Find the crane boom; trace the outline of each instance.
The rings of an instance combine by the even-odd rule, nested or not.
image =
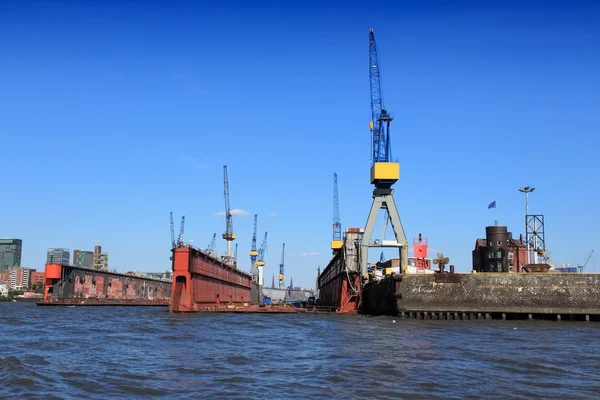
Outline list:
[[[171,238],[172,248],[175,248],[176,246],[174,231],[173,213],[171,211],[170,214],[170,228]]]
[[[230,208],[229,195],[229,189],[227,169],[227,165],[223,165],[224,177],[224,190],[225,206],[226,226],[226,230],[222,236],[227,242],[227,251],[226,255],[230,260],[232,256],[231,247],[231,243],[236,237],[233,231],[232,220],[232,216]]]
[[[283,243],[282,254],[281,258],[281,262],[279,266],[280,267],[279,278],[279,289],[283,289],[284,287],[284,261],[285,247],[285,243]]]
[[[578,266],[580,271],[581,273],[587,265],[591,258],[594,252],[594,250],[592,250],[589,254],[585,261],[583,265]]]
[[[257,218],[258,214],[254,214],[254,224],[252,240],[251,250],[249,254],[251,259],[251,261],[253,264],[257,261],[258,252],[256,247],[257,243]]]
[[[331,247],[334,251],[341,248],[343,244],[342,240],[341,227],[339,208],[338,186],[337,177],[337,173],[334,173],[334,182],[333,205],[333,239],[331,243]]]
[[[371,29],[369,35],[369,54],[370,62],[369,67],[372,118],[370,126],[372,133],[372,162],[389,162],[391,158],[390,134],[389,131],[390,123],[393,119],[388,113],[384,106],[379,60],[373,29]]]
[[[207,251],[212,252],[210,251],[214,251],[216,242],[216,233],[214,233],[212,237],[212,239],[208,247],[207,246]]]
[[[256,261],[257,266],[264,266],[265,264],[264,258],[267,247],[267,236],[268,232],[265,232],[264,238],[260,248],[259,251],[258,258],[257,263]]]
[[[178,247],[182,247],[184,244],[184,229],[185,219],[185,215],[183,215],[181,221],[180,232],[177,243]]]

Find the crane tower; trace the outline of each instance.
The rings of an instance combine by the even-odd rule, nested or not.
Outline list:
[[[333,205],[333,239],[331,243],[331,248],[334,252],[342,247],[343,243],[341,233],[341,226],[339,209],[338,186],[337,177],[337,173],[334,173],[334,182]]]
[[[236,235],[233,233],[232,216],[230,208],[229,195],[229,189],[227,169],[227,165],[223,165],[224,177],[224,191],[225,205],[226,227],[226,231],[222,235],[223,239],[227,240],[226,262],[233,263],[232,246],[231,242],[236,239]]]
[[[253,282],[258,283],[258,269],[256,264],[258,256],[258,252],[256,247],[257,239],[257,218],[258,214],[254,214],[254,223],[252,241],[251,249],[249,253],[251,261],[250,273],[252,277]]]
[[[265,263],[264,258],[267,246],[267,236],[268,232],[265,232],[264,238],[261,246],[258,253],[258,261],[257,259],[256,265],[260,267],[264,267]]]
[[[368,277],[368,249],[374,247],[389,247],[398,249],[402,269],[408,265],[408,243],[394,199],[392,186],[399,178],[400,168],[398,162],[393,162],[391,155],[390,124],[393,119],[384,106],[379,61],[373,28],[369,33],[369,70],[372,120],[369,124],[372,138],[371,147],[372,164],[370,174],[371,182],[374,186],[372,206],[366,224],[361,244],[360,261],[363,278]],[[389,221],[394,233],[394,240],[382,240],[377,243],[372,242],[372,236],[378,215],[381,210],[387,211],[387,216],[385,224]]]
[[[280,267],[279,276],[279,289],[284,289],[284,259],[285,247],[285,243],[283,243],[282,254],[281,258],[281,262],[279,266]]]

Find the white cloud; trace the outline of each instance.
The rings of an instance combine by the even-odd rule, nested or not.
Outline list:
[[[279,215],[275,212],[271,212],[269,215],[269,217],[275,217]]]
[[[251,214],[247,211],[237,208],[231,210],[231,215],[234,216],[238,216],[245,217],[250,215]],[[218,211],[220,212],[216,212],[215,215],[219,216],[223,216],[225,215],[225,211]]]
[[[305,253],[301,253],[300,256],[317,256],[320,254],[317,252],[303,252]]]
[[[202,162],[197,158],[183,155],[178,156],[180,162],[186,165],[190,168],[199,169],[207,169],[211,167],[209,165]]]

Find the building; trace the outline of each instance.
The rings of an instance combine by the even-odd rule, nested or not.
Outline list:
[[[521,234],[518,240],[512,238],[512,233],[507,231],[507,227],[503,226],[488,226],[486,229],[486,239],[477,239],[473,253],[473,270],[479,272],[521,272],[526,264],[526,247]]]
[[[47,263],[51,263],[65,265],[70,265],[70,250],[62,248],[52,248],[47,250]]]
[[[9,269],[8,286],[9,290],[25,290],[29,289],[29,286],[31,270],[28,268],[22,268],[13,268]]]
[[[73,265],[88,268],[92,268],[94,263],[94,253],[91,251],[73,250]]]
[[[29,282],[30,286],[30,288],[33,288],[36,284],[40,284],[44,285],[45,281],[45,276],[44,272],[40,272],[34,271],[32,269]]]
[[[106,253],[102,253],[102,249],[101,246],[95,246],[94,250],[93,259],[93,268],[98,270],[107,271],[108,271],[108,254]]]
[[[7,297],[8,295],[8,286],[5,284],[0,284],[0,297]]]
[[[8,268],[21,267],[22,239],[14,239],[6,238],[4,239],[0,239],[0,273],[6,272]]]

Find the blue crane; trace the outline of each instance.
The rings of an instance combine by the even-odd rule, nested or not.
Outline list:
[[[251,259],[252,264],[254,264],[255,263],[257,259],[258,253],[256,246],[257,242],[257,218],[258,214],[254,214],[254,224],[252,240],[251,250],[249,254]]]
[[[231,242],[237,238],[234,232],[233,234],[232,216],[230,208],[229,197],[229,186],[228,181],[227,166],[225,165],[223,166],[224,176],[224,191],[225,205],[226,227],[226,231],[222,235],[223,239],[227,240],[227,251],[226,256],[229,261],[232,259]]]
[[[339,209],[338,186],[337,177],[337,173],[334,173],[334,182],[333,205],[333,239],[331,243],[331,247],[334,252],[339,249],[343,246],[341,230],[341,226]]]
[[[174,233],[174,229],[173,214],[174,213],[170,212],[170,228],[171,238],[172,248],[173,250],[176,246],[175,238]]]
[[[265,232],[264,238],[261,246],[259,249],[258,259],[256,263],[257,266],[264,266],[265,264],[264,258],[267,247],[267,236],[268,232]]]
[[[258,256],[259,252],[258,252],[256,247],[257,231],[257,218],[258,214],[254,214],[254,223],[252,241],[251,251],[249,253],[251,261],[250,273],[252,277],[253,282],[258,283],[259,279],[259,271],[256,263]]]
[[[214,233],[211,241],[207,248],[207,252],[211,252],[215,251],[216,239],[216,233]]]
[[[179,247],[183,247],[184,243],[184,229],[185,219],[185,215],[183,215],[181,220],[180,233],[178,238],[177,245]]]
[[[379,61],[375,39],[373,29],[371,29],[369,36],[369,50],[370,66],[369,70],[370,82],[371,104],[372,118],[370,123],[370,127],[372,132],[372,162],[387,162],[391,161],[390,131],[389,133],[390,122],[394,119],[388,113],[384,106]]]
[[[280,267],[279,278],[279,289],[284,289],[284,259],[285,247],[285,243],[283,243],[282,254],[281,258],[281,262],[279,266]]]

